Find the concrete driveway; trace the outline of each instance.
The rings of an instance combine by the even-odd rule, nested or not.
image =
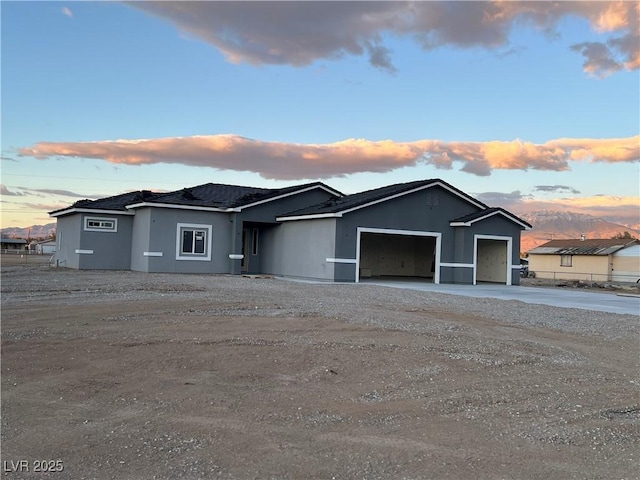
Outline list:
[[[489,284],[468,285],[448,284],[436,284],[417,281],[413,279],[392,279],[388,280],[368,279],[361,282],[363,284],[419,290],[454,295],[485,298],[495,298],[505,300],[518,300],[526,303],[547,305],[568,308],[574,308],[622,314],[640,315],[640,296],[624,296],[611,293],[605,293],[574,290],[576,289],[512,286]]]

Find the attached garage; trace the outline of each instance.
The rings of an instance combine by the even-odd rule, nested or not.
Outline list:
[[[511,251],[511,238],[507,237],[475,235],[475,273],[474,284],[479,283],[497,283],[510,285],[512,282],[511,276],[512,272],[512,266],[510,261]]]
[[[426,282],[473,284],[480,282],[492,282],[510,285],[519,283],[519,276],[512,273],[519,268],[520,231],[532,229],[530,225],[503,209],[489,207],[440,179],[434,179],[398,184],[329,200],[324,203],[276,217],[283,232],[294,234],[293,224],[304,221],[312,223],[331,220],[334,228],[333,254],[320,257],[319,251],[303,241],[296,242],[304,252],[304,257],[319,265],[333,266],[333,280],[339,282],[357,282],[369,278],[390,277],[415,278]]]
[[[425,232],[401,230],[368,228],[364,227],[358,229],[358,248],[357,255],[358,277],[356,281],[364,278],[377,277],[417,277],[439,283],[439,278],[435,278],[439,270],[439,246],[440,234],[432,232]]]

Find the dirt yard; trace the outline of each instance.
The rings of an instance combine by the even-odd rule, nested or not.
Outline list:
[[[513,479],[640,479],[639,335],[637,317],[501,302],[361,285],[312,285],[275,279],[51,269],[33,259],[2,259],[2,462],[4,479]],[[582,320],[592,325],[607,324],[606,332],[578,331]]]

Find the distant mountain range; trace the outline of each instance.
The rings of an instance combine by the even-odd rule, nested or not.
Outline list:
[[[34,239],[39,238],[52,238],[56,233],[56,223],[51,223],[44,225],[35,225],[28,227],[21,228],[19,227],[14,227],[4,228],[0,231],[1,237],[18,238],[23,238],[25,239],[30,238]]]
[[[640,238],[640,231],[627,226],[607,221],[603,218],[584,214],[547,210],[518,214],[518,217],[533,225],[532,231],[522,233],[520,252],[525,252],[552,239],[559,239],[580,238],[581,234],[585,234],[587,238],[610,238],[621,232],[627,231],[636,238]],[[45,225],[35,225],[23,228],[16,227],[2,229],[0,234],[4,237],[25,238],[50,238],[56,234],[56,223],[50,223]]]
[[[635,238],[640,238],[640,231],[621,224],[610,222],[603,218],[585,214],[547,210],[544,210],[519,214],[518,217],[533,225],[533,230],[526,232],[522,232],[521,241],[521,252],[525,252],[552,239],[565,239],[580,238],[583,233],[589,239],[599,238],[608,239],[626,231]]]

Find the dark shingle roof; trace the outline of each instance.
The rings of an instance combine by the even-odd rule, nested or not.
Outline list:
[[[153,199],[153,203],[167,203],[181,205],[214,207],[217,208],[232,208],[239,207],[267,200],[271,198],[315,186],[326,186],[320,182],[299,185],[276,189],[261,188],[209,183],[164,194],[159,195]]]
[[[527,253],[534,254],[567,255],[608,255],[631,245],[640,244],[640,240],[632,239],[561,239],[559,240],[553,240],[532,249]]]
[[[487,208],[486,205],[440,179],[431,179],[391,185],[330,200],[320,204],[284,214],[280,217],[315,215],[335,213],[343,212],[359,207],[419,188],[437,184],[439,183],[467,200],[483,208]]]
[[[74,208],[127,211],[126,206],[142,203],[171,204],[176,205],[210,207],[223,209],[239,207],[266,200],[307,188],[317,186],[323,187],[337,195],[343,195],[320,182],[306,184],[276,189],[250,187],[210,183],[165,193],[156,193],[148,191],[137,191],[95,200],[81,200],[76,202],[71,206],[51,212],[53,214]]]
[[[532,228],[531,224],[530,224],[504,209],[500,207],[492,207],[480,211],[471,213],[461,217],[455,219],[450,222],[455,223],[472,223],[476,220],[490,216],[494,214],[500,214],[518,223],[520,223],[527,228]]]
[[[135,191],[127,193],[95,200],[84,199],[76,201],[73,205],[50,212],[48,213],[53,214],[74,208],[98,209],[103,210],[117,210],[126,211],[126,206],[141,201],[149,201],[148,199],[152,198],[158,194],[148,191]]]

